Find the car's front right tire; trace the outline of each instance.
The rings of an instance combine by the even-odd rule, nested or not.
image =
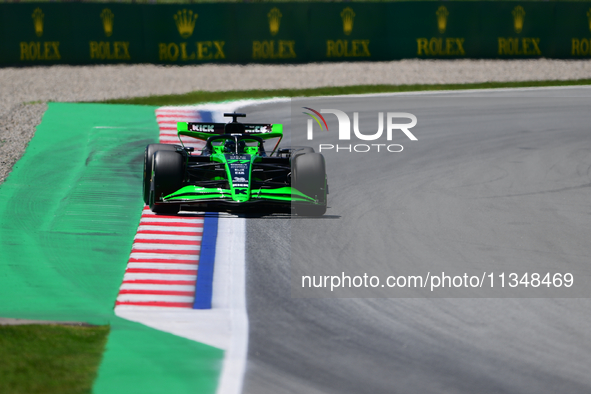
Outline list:
[[[181,152],[166,150],[160,150],[154,154],[152,162],[152,176],[149,195],[149,201],[150,209],[155,213],[177,214],[180,208],[180,204],[167,204],[159,203],[163,197],[168,195],[178,190],[182,187],[184,175],[184,161]]]
[[[152,170],[152,162],[154,154],[158,151],[163,150],[171,151],[175,151],[179,145],[163,144],[148,144],[145,150],[144,157],[143,186],[143,199],[145,204],[149,206],[149,197],[151,180]]]

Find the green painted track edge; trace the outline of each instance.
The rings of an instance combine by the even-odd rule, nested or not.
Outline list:
[[[0,188],[0,286],[4,302],[0,307],[0,316],[25,319],[86,322],[92,324],[111,324],[111,330],[93,392],[110,393],[215,392],[224,354],[222,350],[115,317],[113,309],[143,206],[140,191],[144,146],[157,140],[158,130],[153,107],[124,105],[49,103],[48,108],[24,154]]]

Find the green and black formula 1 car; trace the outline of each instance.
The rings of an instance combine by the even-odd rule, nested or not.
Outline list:
[[[231,123],[194,123],[178,122],[177,127],[180,145],[151,144],[146,147],[144,161],[143,197],[154,213],[177,214],[181,208],[204,211],[220,211],[254,213],[295,213],[304,216],[322,216],[326,211],[328,190],[324,157],[309,147],[277,148],[283,136],[282,124],[251,124],[238,122],[237,118],[246,114],[231,113],[223,115],[234,118]],[[207,141],[200,154],[195,154],[194,149],[183,146],[181,135]],[[265,140],[278,138],[273,150],[267,154],[264,147]]]

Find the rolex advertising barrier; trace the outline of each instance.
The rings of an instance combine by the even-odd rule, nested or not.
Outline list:
[[[423,1],[383,3],[331,3],[185,4],[169,5],[97,3],[0,3],[0,65],[124,63],[191,64],[208,62],[225,63],[288,63],[353,60],[391,60],[407,58],[588,58],[591,54],[591,2],[440,2]]]

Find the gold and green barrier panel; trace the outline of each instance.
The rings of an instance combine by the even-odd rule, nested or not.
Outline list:
[[[359,60],[387,60],[407,58],[520,58],[524,57],[585,58],[591,56],[591,2],[437,2],[418,2],[366,3],[333,3],[185,4],[171,5],[88,3],[0,3],[0,64],[11,65],[45,64],[130,63],[189,64],[208,62],[225,63],[246,63],[305,62]]]

